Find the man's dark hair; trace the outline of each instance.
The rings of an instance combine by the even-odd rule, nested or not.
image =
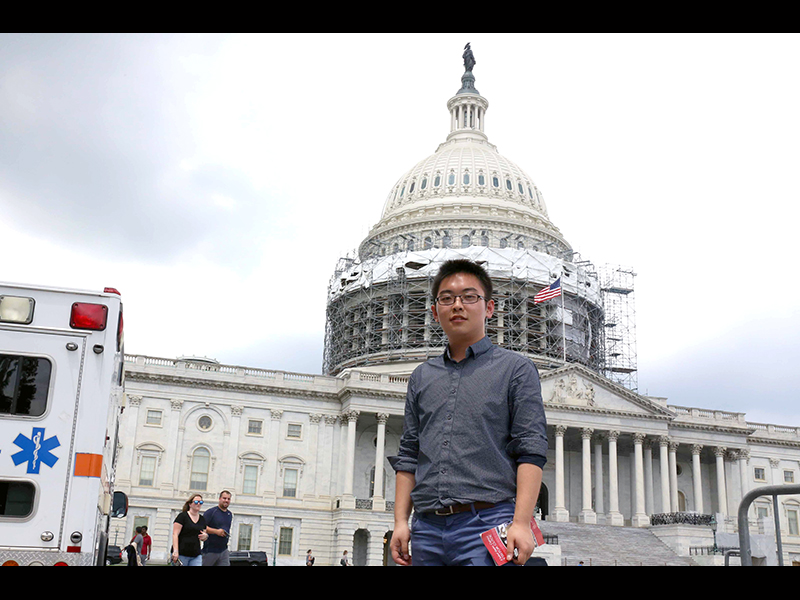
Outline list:
[[[493,287],[492,281],[487,272],[481,265],[466,259],[452,259],[443,263],[433,281],[433,295],[434,299],[438,296],[439,288],[444,279],[453,275],[461,273],[469,274],[475,276],[479,281],[484,290],[487,302],[492,299]]]

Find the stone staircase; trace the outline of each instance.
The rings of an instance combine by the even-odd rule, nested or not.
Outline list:
[[[573,523],[561,523],[542,521],[539,525],[543,535],[558,535],[562,566],[575,566],[582,560],[586,566],[691,566],[696,564],[691,558],[678,555],[647,528],[624,527]]]

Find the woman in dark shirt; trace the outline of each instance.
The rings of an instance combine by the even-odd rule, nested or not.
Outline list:
[[[184,505],[182,511],[176,518],[173,525],[173,539],[172,562],[180,559],[182,566],[202,566],[201,542],[207,539],[205,518],[199,513],[203,503],[202,495],[194,494]]]

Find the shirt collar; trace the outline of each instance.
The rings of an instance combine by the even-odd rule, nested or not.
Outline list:
[[[485,337],[468,347],[465,354],[465,359],[470,357],[471,353],[473,357],[477,357],[491,349],[493,344],[488,336],[483,336]],[[449,343],[445,347],[444,358],[449,361],[453,362],[450,355],[449,348]]]

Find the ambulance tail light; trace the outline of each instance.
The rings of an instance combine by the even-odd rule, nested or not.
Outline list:
[[[35,302],[33,298],[25,297],[2,295],[0,298],[0,322],[7,322],[23,324],[30,324],[33,318]]]
[[[100,331],[104,331],[106,327],[108,314],[108,307],[102,304],[82,303],[74,303],[71,310],[70,325],[74,329],[83,329]]]

